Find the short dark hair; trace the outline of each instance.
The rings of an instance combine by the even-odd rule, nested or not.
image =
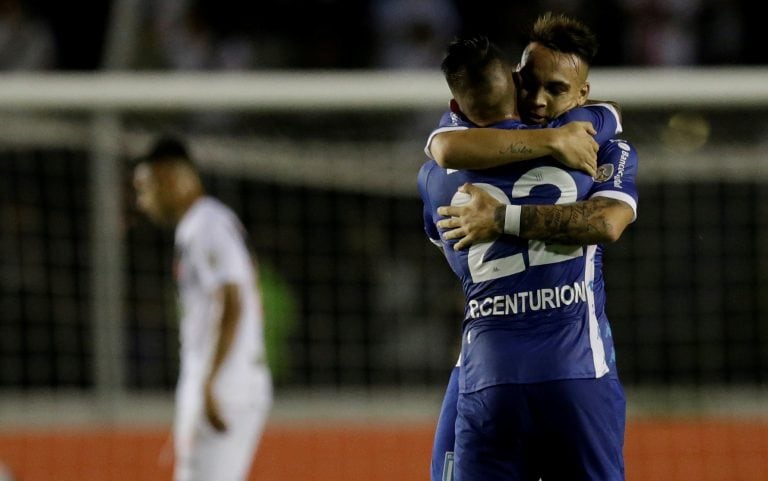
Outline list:
[[[154,141],[146,155],[138,159],[136,163],[159,163],[173,161],[180,161],[193,167],[196,167],[190,155],[186,143],[180,138],[173,135],[163,135]]]
[[[548,11],[536,20],[530,32],[528,41],[539,43],[552,50],[568,54],[573,54],[577,56],[589,66],[597,55],[599,44],[596,36],[590,28],[582,22],[563,14],[554,14]]]
[[[166,135],[157,139],[154,143],[146,156],[148,159],[155,160],[171,158],[179,158],[188,159],[190,158],[186,144],[179,138],[174,136]]]
[[[502,50],[485,36],[476,36],[467,38],[456,37],[448,46],[447,52],[441,64],[441,69],[450,89],[464,91],[471,88],[482,88],[487,82],[486,71],[496,62],[509,65],[509,59]]]

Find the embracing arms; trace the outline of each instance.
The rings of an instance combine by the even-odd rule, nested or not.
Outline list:
[[[576,121],[554,128],[508,130],[489,128],[474,128],[462,130],[454,130],[438,133],[432,138],[429,146],[432,156],[441,167],[456,169],[481,169],[540,157],[551,156],[569,167],[584,171],[591,175],[595,174],[598,145],[593,137],[595,130],[590,122]]]
[[[495,199],[481,188],[470,184],[466,184],[458,190],[470,195],[470,201],[460,206],[443,206],[438,208],[438,214],[448,217],[439,221],[437,227],[444,230],[443,235],[445,240],[460,239],[454,246],[455,250],[463,249],[477,243],[491,240],[504,233],[513,233],[519,237],[563,244],[572,244],[583,245],[614,242],[619,239],[625,229],[634,219],[634,211],[631,206],[624,202],[613,198],[597,196],[587,200],[558,205],[527,205],[517,206],[516,217],[509,226],[507,211],[508,207]]]
[[[482,169],[542,157],[551,156],[567,167],[583,171],[592,176],[596,173],[598,147],[622,131],[621,116],[615,104],[608,102],[590,102],[590,105],[572,109],[545,126],[536,126],[509,128],[500,125],[483,128],[452,118],[447,122],[441,121],[441,128],[434,131],[428,142],[426,151],[441,167],[453,169]]]

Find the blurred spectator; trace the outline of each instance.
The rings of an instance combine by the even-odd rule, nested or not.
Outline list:
[[[627,37],[625,59],[632,64],[661,66],[659,65],[692,65],[698,61],[698,22],[703,0],[621,0],[627,25],[625,30]]]
[[[144,44],[140,48],[136,67],[143,68],[188,71],[241,71],[261,67],[273,67],[271,59],[264,58],[270,49],[267,42],[255,42],[256,31],[248,31],[247,25],[253,26],[258,23],[253,17],[253,7],[248,7],[249,3],[232,0],[145,0],[147,20],[142,37]],[[239,120],[239,115],[225,112],[208,112],[204,114],[194,114],[189,117],[189,129],[224,130],[235,128]]]
[[[623,18],[620,14],[620,0],[545,0],[518,2],[506,0],[491,0],[487,2],[478,2],[471,0],[452,0],[456,7],[460,21],[460,28],[462,36],[468,36],[480,34],[488,36],[509,53],[513,59],[518,58],[527,42],[528,30],[538,16],[547,11],[566,14],[577,18],[589,25],[601,41],[595,65],[614,65],[620,63],[622,54]]]
[[[32,70],[45,70],[55,67],[56,56],[54,39],[50,27],[41,19],[35,16],[18,0],[0,0],[0,70],[9,71]]]
[[[199,0],[163,0],[150,2],[150,33],[157,50],[159,67],[180,70],[240,70],[252,67],[255,57],[254,44],[248,36],[238,31],[224,31],[217,29],[209,11],[210,2]],[[226,2],[222,2],[221,9],[227,9]]]
[[[300,1],[292,0],[267,4],[234,0],[145,0],[148,21],[143,35],[145,44],[142,52],[145,56],[139,60],[139,67],[150,68],[167,68],[181,70],[231,70],[297,68],[296,61],[302,46],[293,44],[294,40],[303,30],[296,25],[296,12],[302,10]]]
[[[434,68],[440,64],[447,44],[458,32],[460,21],[454,5],[450,0],[372,0],[372,9],[373,25],[376,36],[374,44],[374,67],[404,69]]]
[[[768,64],[768,50],[762,48],[762,23],[747,0],[489,0],[485,2],[466,0],[282,0],[275,2],[248,2],[244,0],[142,0],[143,24],[137,33],[138,55],[134,68],[189,70],[415,68],[438,68],[445,46],[454,35],[486,34],[514,56],[520,54],[526,29],[537,15],[548,10],[576,16],[592,27],[601,40],[596,66],[714,65]],[[0,0],[0,70],[29,69],[93,70],[102,67],[105,32],[110,26],[109,9],[120,0],[85,1],[82,9],[72,9],[69,3],[52,0]]]

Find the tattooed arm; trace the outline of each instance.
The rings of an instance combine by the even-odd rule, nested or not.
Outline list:
[[[520,237],[566,244],[586,245],[600,243],[610,243],[618,240],[626,227],[633,219],[633,212],[630,206],[621,201],[605,197],[595,197],[588,200],[565,205],[535,205],[523,206],[521,213],[520,230]],[[495,218],[501,210],[501,226],[503,231],[505,207],[496,208]]]
[[[585,245],[614,242],[619,239],[627,225],[634,220],[634,212],[631,206],[622,201],[605,197],[594,197],[588,200],[562,205],[523,205],[520,214],[519,237],[563,244]],[[494,239],[504,232],[506,205],[499,202],[482,189],[467,183],[459,189],[470,195],[472,200],[462,206],[444,206],[438,208],[438,214],[449,217],[438,222],[437,227],[445,230],[442,235],[446,240],[460,239],[454,246],[454,250],[460,250],[477,243]]]
[[[483,169],[509,163],[547,156],[552,156],[567,166],[584,171],[590,175],[595,174],[598,145],[592,137],[595,131],[590,122],[575,121],[556,128],[521,130],[508,130],[492,128],[476,128],[441,132],[431,139],[429,147],[432,156],[441,167],[455,169]]]

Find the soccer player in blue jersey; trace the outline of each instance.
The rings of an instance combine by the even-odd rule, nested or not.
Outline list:
[[[451,172],[427,162],[419,177],[430,237],[442,244],[435,222],[450,223],[445,227],[456,227],[455,219],[440,219],[435,206],[464,201],[454,188],[467,181],[482,182],[507,207],[491,209],[508,222],[507,231],[516,234],[473,246],[469,251],[446,249],[446,256],[461,279],[468,299],[463,340],[463,362],[456,449],[457,479],[623,479],[622,444],[623,440],[624,400],[616,372],[608,323],[604,315],[600,246],[573,246],[614,241],[634,217],[637,196],[634,187],[635,154],[628,142],[612,141],[601,150],[601,162],[596,181],[548,160],[485,171]],[[530,76],[522,85],[522,95],[539,85],[556,91],[555,98],[534,100],[526,113],[528,120],[548,119],[587,99],[581,87],[586,76],[586,59],[560,52],[556,42],[543,49],[536,41],[527,48],[520,77]],[[447,128],[460,128],[463,121],[477,119],[475,106],[490,98],[482,84],[466,80],[474,75],[482,78],[500,64],[492,55],[490,63],[460,63],[453,79],[449,68],[446,76],[458,103],[469,107],[449,117]],[[436,436],[433,479],[438,479],[439,456],[451,437],[451,412],[456,394],[449,384]],[[543,35],[565,19],[545,17],[536,24]],[[473,203],[482,198],[471,185],[463,189],[473,195]],[[443,236],[447,244],[462,234],[458,230]],[[565,77],[557,61],[548,66],[546,60],[566,61]],[[493,127],[521,128],[508,120]],[[567,245],[553,245],[524,239],[549,240]],[[452,207],[440,214],[452,215],[461,213],[452,209],[472,209]],[[461,97],[474,99],[474,103],[461,102]]]

